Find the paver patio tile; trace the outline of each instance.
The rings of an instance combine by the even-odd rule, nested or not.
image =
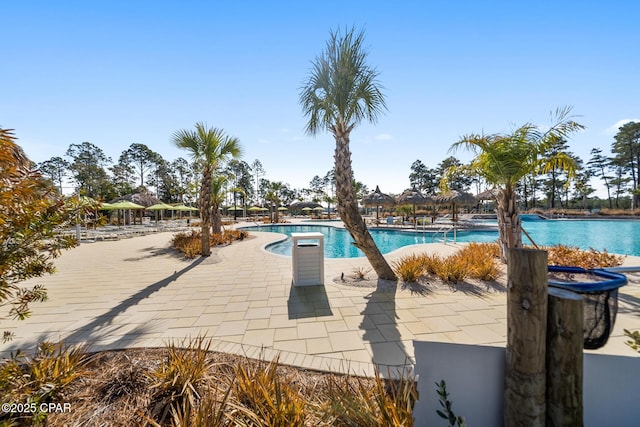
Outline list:
[[[281,328],[275,329],[275,334],[274,341],[285,341],[294,340],[298,339],[297,331],[297,327],[287,327],[285,328]]]
[[[327,331],[323,323],[306,323],[297,325],[298,339],[316,338],[327,337]]]
[[[356,350],[360,350],[364,349],[361,336],[355,331],[343,331],[341,332],[333,332],[329,333],[329,339],[331,343],[331,347],[337,352],[349,351]]]
[[[271,308],[265,307],[261,308],[250,308],[245,311],[244,319],[248,320],[255,319],[267,319],[270,317],[271,313]]]
[[[329,353],[333,351],[329,338],[311,338],[305,340],[306,342],[307,354],[316,354]]]
[[[247,330],[244,334],[242,341],[245,344],[249,344],[257,346],[266,347],[272,347],[274,343],[274,330],[266,330]]]
[[[300,365],[307,356],[306,351],[306,344],[305,340],[301,340],[295,339],[297,340],[274,341],[273,346],[274,349],[279,350],[297,353],[299,353],[299,357],[296,357],[296,364]]]
[[[252,319],[251,321],[250,319],[247,327],[247,330],[264,329],[269,329],[269,319]]]
[[[341,320],[337,320],[325,321],[325,326],[327,330],[329,333],[334,332],[348,331],[349,329],[347,325],[344,320],[340,319]]]
[[[248,325],[248,321],[244,320],[239,320],[237,321],[226,321],[221,324],[216,330],[214,336],[221,337],[233,335],[244,334]]]

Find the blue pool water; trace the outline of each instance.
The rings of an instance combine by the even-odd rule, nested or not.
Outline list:
[[[524,220],[523,227],[538,245],[555,245],[560,244],[587,249],[591,248],[601,251],[606,250],[611,253],[623,254],[640,256],[640,221],[604,220],[540,220],[528,221]],[[245,230],[275,232],[289,236],[295,232],[321,232],[324,236],[325,258],[339,258],[362,257],[363,253],[351,244],[352,240],[349,234],[345,229],[322,225],[271,225],[273,226],[246,227]],[[443,242],[442,232],[435,236],[431,233],[421,233],[393,230],[369,230],[383,255],[405,246],[424,243]],[[457,242],[493,242],[499,237],[497,231],[476,231],[458,230],[457,235]],[[291,238],[268,246],[266,250],[278,254],[291,256]],[[447,241],[453,241],[453,231],[447,234]],[[524,244],[529,244],[528,239],[523,235]]]

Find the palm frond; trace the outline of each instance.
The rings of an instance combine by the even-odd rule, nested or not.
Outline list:
[[[347,132],[362,121],[366,120],[375,123],[380,115],[386,110],[385,98],[382,92],[382,87],[377,80],[379,73],[365,63],[369,53],[363,48],[364,32],[357,32],[352,28],[343,32],[332,31],[324,51],[312,64],[312,68],[306,81],[301,88],[299,99],[304,114],[308,119],[306,130],[308,134],[314,135],[322,130],[327,129],[333,132]]]

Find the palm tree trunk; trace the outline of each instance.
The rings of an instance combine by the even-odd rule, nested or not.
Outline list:
[[[212,171],[210,165],[205,165],[203,169],[202,181],[200,191],[200,205],[201,227],[201,243],[202,247],[201,256],[204,257],[210,256],[211,252],[210,245],[211,211],[211,187]]]
[[[349,133],[340,133],[338,129],[334,129],[334,135],[336,139],[336,146],[334,155],[337,202],[338,211],[355,244],[366,256],[379,278],[389,280],[397,280],[393,271],[386,260],[382,255],[369,232],[363,219],[358,210],[354,189],[352,183],[352,167],[349,146]]]
[[[497,202],[497,214],[499,233],[500,255],[503,263],[507,263],[507,253],[509,249],[522,247],[521,225],[521,221],[519,216],[517,203],[516,194],[513,188],[508,186],[498,193]]]
[[[221,216],[218,203],[213,203],[212,206],[212,226],[213,232],[214,234],[218,234],[222,233]]]

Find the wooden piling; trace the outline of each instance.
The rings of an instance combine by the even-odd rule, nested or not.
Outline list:
[[[546,365],[547,374],[546,397],[546,425],[551,427],[562,426],[583,426],[583,356],[584,334],[583,298],[576,293],[556,288],[550,287],[548,302]]]
[[[545,367],[547,312],[548,299],[547,294],[548,281],[547,264],[547,253],[543,251],[516,248],[508,250],[508,276],[507,309],[508,340],[506,350],[504,409],[504,423],[506,427],[515,426],[544,426],[546,409],[545,403],[546,383],[546,371]]]

